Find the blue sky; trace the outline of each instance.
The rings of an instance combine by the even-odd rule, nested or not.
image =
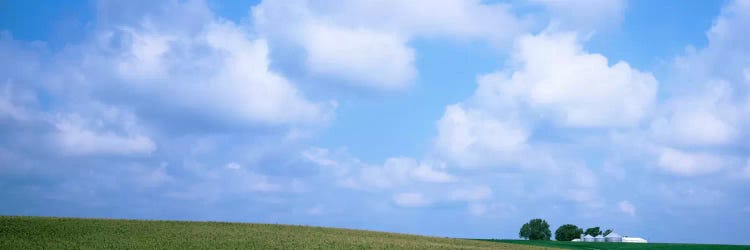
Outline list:
[[[522,223],[538,216],[547,220],[554,229],[567,222],[583,227],[598,226],[659,242],[750,243],[745,233],[750,229],[750,134],[750,36],[750,1],[484,1],[462,0],[430,1],[263,1],[158,1],[0,2],[0,159],[0,214],[60,216],[231,221],[317,225],[469,238],[515,238]]]

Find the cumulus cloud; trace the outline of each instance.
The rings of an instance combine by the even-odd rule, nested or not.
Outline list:
[[[415,37],[435,36],[458,37],[487,40],[506,43],[529,26],[526,21],[522,21],[510,12],[510,6],[503,4],[486,4],[476,0],[426,1],[350,1],[341,4],[331,5],[321,1],[295,0],[297,1],[265,1],[254,7],[252,11],[255,28],[264,36],[279,43],[301,48],[305,51],[306,68],[314,74],[341,79],[350,84],[377,89],[401,89],[410,85],[416,75],[414,63],[415,52],[407,43]],[[424,11],[424,6],[430,6],[430,11]]]
[[[664,148],[659,156],[658,162],[658,166],[670,173],[685,176],[692,176],[708,174],[715,172],[723,168],[726,163],[724,159],[720,157],[711,154],[687,152],[671,148]]]
[[[457,178],[449,174],[436,169],[430,165],[422,163],[411,172],[411,176],[417,180],[434,183],[447,183],[455,181]]]
[[[652,75],[630,67],[628,63],[620,61],[610,66],[606,57],[586,52],[578,42],[575,34],[544,32],[534,36],[528,35],[519,39],[513,58],[517,66],[513,71],[496,73],[485,77],[476,93],[478,103],[491,107],[501,104],[509,105],[518,102],[541,114],[548,114],[562,125],[570,127],[613,127],[632,126],[638,124],[651,107],[655,97],[658,83]]]
[[[712,27],[705,32],[708,42],[707,47],[697,49],[689,46],[685,54],[676,58],[674,63],[680,80],[689,83],[720,79],[735,83],[740,87],[745,80],[745,71],[750,65],[745,56],[750,52],[750,37],[746,35],[750,28],[750,18],[748,14],[750,10],[750,2],[742,0],[727,1],[720,14],[714,21]]]
[[[79,127],[75,124],[65,121],[55,125],[59,131],[56,137],[58,144],[63,151],[70,154],[82,155],[95,154],[121,154],[125,155],[134,154],[148,154],[154,151],[156,147],[153,141],[148,137],[137,135],[130,137],[119,136],[108,132],[99,133]]]
[[[328,114],[330,107],[308,101],[292,83],[281,75],[270,70],[268,57],[269,49],[265,39],[252,39],[248,33],[233,23],[220,20],[213,20],[202,25],[197,33],[185,32],[166,28],[160,29],[145,25],[134,25],[112,30],[101,31],[102,36],[97,45],[114,51],[117,55],[113,61],[104,55],[95,54],[104,64],[99,66],[110,67],[120,78],[112,81],[130,89],[141,98],[147,98],[164,106],[174,109],[188,109],[200,115],[249,123],[283,124],[313,122],[324,120]],[[108,44],[117,44],[123,49],[113,48]],[[185,71],[191,71],[190,77],[185,77]],[[103,84],[109,79],[99,79]]]
[[[750,66],[746,55],[750,53],[750,37],[745,35],[750,27],[750,4],[746,1],[729,1],[722,9],[721,14],[715,19],[711,28],[706,31],[707,46],[703,48],[688,47],[685,53],[675,58],[673,75],[674,81],[668,86],[670,90],[666,105],[666,115],[652,124],[652,129],[657,137],[671,144],[690,146],[719,146],[736,145],[743,142],[737,139],[747,136],[744,132],[750,121],[746,118],[750,112],[750,97],[747,93],[750,87],[747,83],[747,70]]]
[[[555,124],[558,129],[581,128],[630,128],[638,126],[652,108],[655,100],[658,82],[652,75],[630,67],[626,62],[618,62],[611,66],[603,55],[585,52],[574,34],[546,31],[536,35],[528,35],[520,38],[514,51],[509,69],[479,77],[478,86],[473,96],[464,102],[448,106],[438,124],[438,135],[435,141],[435,150],[442,156],[462,166],[496,165],[505,162],[518,160],[520,155],[535,155],[533,147],[534,127],[537,123]]]
[[[341,186],[358,189],[387,189],[415,183],[448,183],[456,181],[457,178],[436,168],[431,164],[424,161],[420,162],[412,158],[404,157],[393,157],[386,159],[382,165],[374,165],[361,162],[359,159],[349,156],[344,152],[337,154],[331,153],[328,149],[316,148],[311,148],[302,152],[302,157],[316,164],[326,170],[326,174],[332,174],[337,180]]]
[[[367,87],[389,89],[398,89],[409,85],[416,76],[416,70],[414,66],[414,50],[406,46],[405,39],[396,34],[369,30],[340,27],[329,25],[313,25],[307,29],[303,45],[307,52],[306,65],[311,72],[318,74],[331,75],[345,79],[357,85],[363,85]]]
[[[750,51],[748,38],[745,34],[750,21],[747,17],[750,12],[750,4],[746,1],[729,1],[706,33],[708,41],[707,46],[703,48],[688,46],[685,53],[676,57],[669,78],[663,85],[665,98],[660,102],[649,127],[649,135],[657,147],[655,153],[658,158],[658,167],[668,173],[684,177],[704,175],[730,169],[737,164],[738,155],[733,150],[724,150],[729,147],[739,147],[744,143],[741,139],[748,135],[744,132],[750,121],[746,118],[750,112],[750,98],[747,94],[749,89],[747,83],[746,70],[750,64],[745,58]]]
[[[128,155],[146,155],[151,153],[158,148],[152,139],[138,131],[138,122],[132,114],[113,108],[108,108],[93,121],[89,120],[77,114],[59,115],[53,122],[56,129],[53,139],[61,151],[67,154],[76,155],[90,155],[105,154]],[[113,132],[114,129],[121,130],[120,134]]]
[[[674,98],[663,106],[665,111],[651,123],[651,131],[656,138],[668,143],[683,145],[723,145],[733,142],[739,134],[738,123],[740,119],[740,110],[732,102],[732,88],[725,82],[715,82],[706,87],[707,90],[693,96],[682,96]]]
[[[551,21],[566,29],[572,29],[584,32],[593,32],[619,25],[623,18],[623,13],[627,6],[626,0],[599,1],[595,0],[531,0],[531,2],[540,4],[546,7],[549,11],[551,15]]]
[[[9,118],[14,120],[25,121],[31,119],[33,115],[22,103],[36,102],[36,96],[32,93],[25,91],[15,89],[13,85],[9,84],[2,85],[2,92],[0,92],[0,118]],[[21,101],[21,105],[17,103]]]
[[[447,107],[443,116],[438,122],[438,136],[435,142],[436,149],[445,157],[452,160],[462,166],[479,166],[507,158],[523,149],[526,144],[529,134],[526,128],[511,119],[504,119],[490,115],[480,110],[467,109],[460,105],[452,105]]]

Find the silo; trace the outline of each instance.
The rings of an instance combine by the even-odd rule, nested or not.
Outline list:
[[[594,237],[590,235],[586,235],[583,237],[583,241],[586,242],[594,242]]]
[[[597,242],[605,242],[605,237],[601,235],[597,235],[599,236],[594,237],[594,241]]]
[[[612,232],[606,236],[605,239],[606,242],[622,242],[622,236],[614,232]]]

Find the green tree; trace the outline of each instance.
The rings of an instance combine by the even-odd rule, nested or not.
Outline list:
[[[606,236],[610,234],[613,230],[612,229],[608,229],[604,231],[603,235]]]
[[[583,234],[583,229],[580,228],[575,225],[570,224],[566,224],[561,226],[555,231],[555,239],[558,241],[570,241],[577,238],[580,238],[580,235]]]
[[[522,226],[519,232],[519,237],[531,240],[550,240],[551,232],[549,228],[549,224],[543,219],[532,219],[527,223]]]
[[[520,238],[524,239],[528,239],[530,235],[529,223],[525,223],[520,230],[519,235]]]
[[[602,234],[602,230],[601,232],[600,227],[593,227],[585,230],[585,234],[587,234],[593,236],[597,236]]]

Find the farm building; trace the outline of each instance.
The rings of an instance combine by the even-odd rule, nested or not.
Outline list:
[[[594,242],[594,237],[590,235],[586,234],[587,235],[582,236],[583,242]]]
[[[605,237],[603,235],[599,235],[595,237],[594,236],[594,241],[597,242],[605,242]]]
[[[642,238],[636,237],[623,237],[622,240],[622,242],[635,243],[648,243],[648,241]]]
[[[624,237],[614,232],[612,232],[606,236],[600,235],[596,236],[592,236],[587,234],[581,234],[580,239],[574,239],[571,241],[582,242],[615,242],[638,243],[647,243],[647,240],[637,237]]]
[[[623,237],[620,235],[614,232],[612,232],[606,236],[605,237],[605,241],[608,242],[621,242],[623,241]]]

